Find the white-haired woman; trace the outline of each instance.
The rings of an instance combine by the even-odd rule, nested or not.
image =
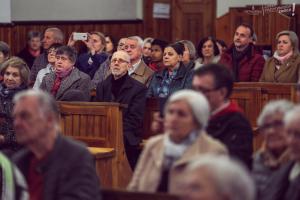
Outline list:
[[[264,143],[261,149],[254,155],[253,166],[253,176],[259,193],[264,190],[266,186],[271,175],[283,164],[289,161],[289,154],[287,150],[287,145],[285,137],[284,128],[284,124],[283,120],[285,113],[286,113],[293,108],[293,103],[286,100],[275,100],[268,103],[263,109],[257,121],[260,131],[264,138]]]
[[[182,176],[182,181],[177,187],[178,194],[182,197],[181,200],[254,200],[256,195],[254,183],[247,169],[238,162],[227,157],[222,155],[211,155],[207,154],[194,159],[187,167]]]
[[[176,193],[175,188],[176,182],[180,181],[179,176],[188,162],[192,160],[195,156],[207,153],[223,154],[227,154],[226,148],[219,142],[207,135],[204,130],[207,124],[210,113],[209,105],[206,99],[202,94],[189,90],[182,90],[172,94],[167,102],[164,113],[165,117],[164,122],[165,134],[156,136],[150,139],[147,143],[140,158],[132,179],[128,187],[128,190],[150,192],[163,192]]]
[[[299,81],[300,69],[300,56],[298,46],[298,38],[295,32],[291,31],[282,31],[277,34],[276,38],[277,44],[277,48],[273,56],[265,63],[263,71],[260,78],[260,82],[270,82],[291,83],[296,83]]]

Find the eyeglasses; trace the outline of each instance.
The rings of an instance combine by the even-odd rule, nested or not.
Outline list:
[[[264,131],[271,128],[277,129],[278,128],[283,128],[284,124],[283,125],[283,121],[277,120],[275,121],[274,121],[270,123],[263,124],[261,127],[258,128],[263,131]]]
[[[114,64],[118,62],[119,64],[128,63],[129,63],[129,62],[120,58],[118,60],[117,58],[113,58],[111,61],[111,63],[115,63]]]
[[[63,56],[57,55],[55,58],[58,60],[66,61],[70,59],[66,56]]]
[[[214,88],[210,89],[199,86],[194,86],[191,88],[195,91],[202,92],[203,93],[207,93],[215,91],[219,89],[220,88]]]

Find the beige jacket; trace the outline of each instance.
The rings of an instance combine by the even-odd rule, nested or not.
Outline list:
[[[128,190],[136,191],[151,192],[155,192],[160,182],[160,178],[161,174],[164,155],[164,148],[163,141],[164,135],[159,135],[152,138],[147,142],[145,147],[141,155],[131,181],[128,186]],[[187,164],[196,156],[207,153],[228,154],[226,147],[218,141],[209,136],[205,132],[201,132],[198,137],[196,141],[188,148],[180,159],[176,161],[174,165],[170,171],[169,188],[169,193],[176,194],[176,186],[180,181],[180,176],[184,169]]]
[[[148,87],[150,83],[152,76],[154,72],[145,64],[143,60],[141,60],[141,61],[137,68],[136,69],[130,76],[136,80],[140,82]]]

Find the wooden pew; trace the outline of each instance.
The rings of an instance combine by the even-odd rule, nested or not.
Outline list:
[[[89,102],[58,102],[60,110],[61,116],[60,124],[62,133],[65,135],[84,142],[90,147],[100,147],[112,149],[101,153],[101,149],[91,149],[97,162],[96,165],[100,174],[101,185],[105,187],[114,187],[119,188],[126,187],[132,176],[132,171],[129,165],[125,152],[123,140],[123,133],[122,110],[123,106],[117,103]]]
[[[138,192],[134,192],[123,190],[119,190],[103,189],[102,192],[102,196],[103,200],[177,200],[181,199],[177,196],[168,194],[160,193],[152,193]]]

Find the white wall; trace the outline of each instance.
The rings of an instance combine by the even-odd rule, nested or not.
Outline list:
[[[228,12],[230,7],[242,7],[248,5],[256,5],[273,4],[277,4],[277,0],[217,0],[217,9],[216,14],[217,12],[217,17],[219,17],[227,13]],[[285,4],[291,4],[293,3],[300,4],[300,0],[283,0],[282,3]]]
[[[12,21],[75,21],[98,20],[134,20],[142,18],[142,5],[141,0],[11,0],[12,8]]]
[[[11,1],[9,0],[0,0],[0,23],[10,23],[11,21]]]

